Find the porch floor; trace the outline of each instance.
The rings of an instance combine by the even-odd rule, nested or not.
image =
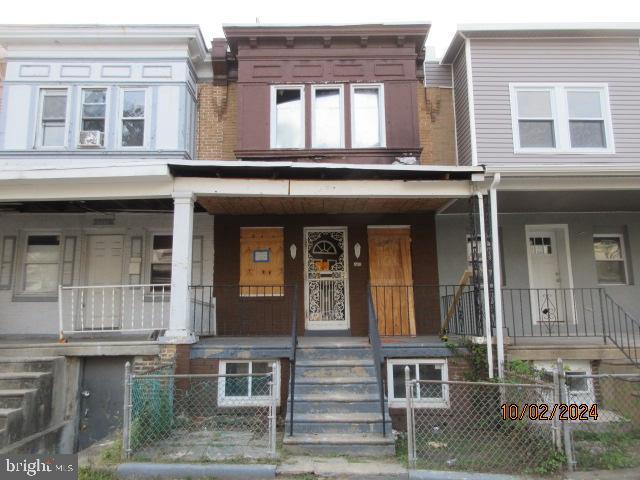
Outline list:
[[[284,358],[289,356],[291,345],[291,336],[279,336],[277,337],[208,337],[202,338],[192,347],[191,358]],[[381,338],[383,354],[388,357],[417,356],[432,356],[436,357],[451,356],[451,352],[435,334],[426,336],[406,337],[385,337]],[[337,347],[364,346],[369,344],[369,337],[337,337],[301,336],[298,340],[299,348],[328,346]]]

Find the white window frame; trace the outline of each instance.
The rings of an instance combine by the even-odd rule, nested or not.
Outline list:
[[[62,278],[64,266],[64,250],[67,237],[60,231],[54,231],[48,230],[40,231],[35,230],[25,232],[21,239],[19,268],[17,269],[18,273],[18,277],[15,286],[15,293],[16,297],[25,298],[53,298],[58,296],[58,290],[56,287],[55,291],[47,291],[29,292],[25,288],[28,242],[29,238],[33,236],[55,236],[59,237],[58,254],[58,270],[57,275],[58,285],[62,285]],[[73,268],[75,270],[75,259],[74,257]],[[77,247],[77,239],[76,241],[76,249]]]
[[[306,117],[305,113],[306,109],[305,99],[305,86],[301,84],[286,84],[284,85],[272,85],[270,92],[270,148],[281,150],[304,149],[306,146]],[[277,147],[277,129],[276,98],[278,90],[299,90],[301,97],[301,119],[302,131],[300,146],[293,147],[281,148]]]
[[[38,110],[36,119],[37,123],[35,131],[35,135],[34,144],[35,148],[45,150],[62,150],[68,148],[69,134],[69,123],[71,103],[70,87],[40,87],[38,97]],[[47,91],[53,91],[64,92],[66,97],[66,104],[64,130],[64,140],[63,145],[57,146],[47,146],[43,145],[43,135],[44,131],[43,126],[43,112],[44,98]]]
[[[402,359],[387,359],[387,391],[389,407],[394,408],[401,408],[406,407],[406,398],[397,398],[394,396],[393,373],[393,366],[402,365],[416,366],[416,375],[419,380],[419,365],[423,364],[440,365],[442,374],[442,381],[446,382],[449,380],[448,371],[448,363],[446,359],[428,359],[424,358]],[[414,399],[413,404],[420,407],[439,408],[450,408],[449,391],[448,384],[442,384],[442,396],[440,400],[419,399]]]
[[[225,395],[226,377],[226,365],[229,363],[249,363],[249,375],[253,370],[253,362],[275,364],[274,387],[276,390],[276,404],[280,405],[280,384],[281,370],[279,360],[269,359],[252,359],[248,360],[242,359],[234,359],[232,360],[221,360],[219,363],[219,374],[223,376],[218,376],[218,405],[223,407],[252,406],[269,406],[271,401],[271,396],[229,396]],[[249,382],[249,393],[251,388],[251,382]]]
[[[625,282],[606,283],[602,283],[597,277],[597,269],[596,272],[596,276],[597,284],[601,286],[629,285],[629,275],[628,260],[626,252],[624,235],[620,233],[613,233],[609,234],[605,233],[598,233],[593,235],[593,239],[600,238],[612,238],[614,237],[619,239],[623,265],[624,265],[625,278]],[[595,259],[595,250],[592,244],[592,248],[594,257],[594,263],[606,261],[608,260],[599,260]]]
[[[386,123],[385,100],[384,83],[357,83],[350,85],[350,106],[351,142],[351,149],[386,148]],[[377,88],[379,91],[378,99],[379,103],[379,119],[380,145],[375,147],[361,147],[355,145],[355,91],[364,88]]]
[[[514,152],[516,154],[546,153],[561,154],[615,154],[615,147],[611,115],[608,83],[510,83],[509,86]],[[555,147],[520,147],[519,121],[517,99],[518,91],[547,91],[551,93],[551,105],[554,124]],[[567,93],[572,91],[595,92],[600,93],[601,111],[603,116],[606,147],[602,148],[586,147],[571,147],[568,101]]]
[[[84,91],[89,90],[105,90],[105,125],[103,135],[103,144],[98,148],[102,149],[106,148],[109,131],[109,120],[111,116],[110,107],[110,88],[107,86],[98,85],[94,86],[84,86],[80,88],[78,113],[76,135],[76,144],[80,149],[80,133],[82,130],[83,113],[84,99]],[[146,113],[146,105],[145,107],[145,115]]]
[[[150,98],[149,87],[143,86],[128,86],[119,88],[118,111],[117,142],[118,148],[125,150],[140,150],[148,148],[150,134],[151,122]],[[123,126],[123,122],[125,119],[130,120],[138,120],[142,119],[144,123],[143,146],[124,146],[122,140]],[[145,95],[145,108],[144,117],[124,117],[123,115],[124,101],[125,93],[129,91],[143,91]]]
[[[345,119],[344,96],[344,86],[341,84],[323,84],[321,85],[312,85],[311,90],[311,134],[312,138],[311,147],[315,149],[320,148],[345,148]],[[340,109],[339,113],[340,129],[340,141],[338,146],[334,147],[322,147],[316,146],[316,132],[315,128],[316,124],[315,120],[316,98],[315,93],[319,90],[334,90],[339,89],[339,105]]]

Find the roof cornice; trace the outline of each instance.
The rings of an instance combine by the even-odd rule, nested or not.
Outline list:
[[[9,47],[13,44],[28,45],[44,44],[55,41],[81,44],[88,41],[103,43],[115,42],[132,44],[153,42],[164,43],[183,40],[189,42],[189,47],[193,55],[205,58],[208,53],[208,48],[201,31],[198,25],[158,25],[154,24],[144,25],[124,25],[78,24],[52,25],[44,24],[8,25],[0,25],[0,46]]]

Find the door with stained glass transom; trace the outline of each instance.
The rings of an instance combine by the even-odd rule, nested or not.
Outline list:
[[[304,228],[305,296],[305,325],[308,330],[345,330],[349,328],[348,273],[347,227],[314,228]]]

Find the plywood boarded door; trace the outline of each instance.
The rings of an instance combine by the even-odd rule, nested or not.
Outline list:
[[[278,227],[268,228],[241,228],[240,235],[240,275],[241,295],[246,296],[279,296],[284,294],[284,260],[283,229]]]
[[[410,229],[401,227],[395,228],[368,228],[370,282],[372,289],[372,297],[377,317],[380,335],[408,335],[412,336],[416,335],[411,257],[411,246]]]

